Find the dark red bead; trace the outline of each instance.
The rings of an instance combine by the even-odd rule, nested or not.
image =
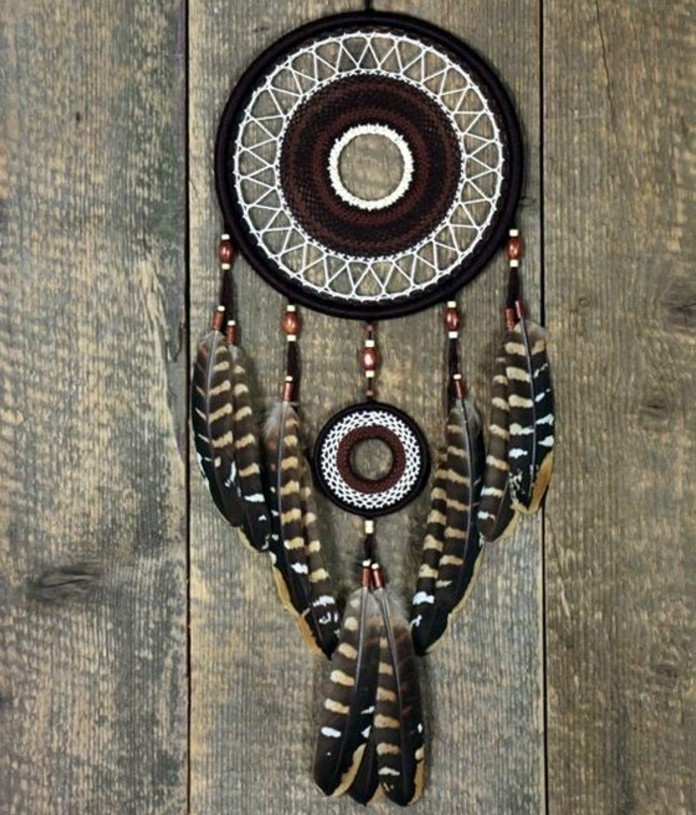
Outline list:
[[[447,307],[445,314],[444,320],[447,331],[458,331],[460,327],[460,315],[458,309],[455,307]]]
[[[515,260],[520,258],[522,254],[522,239],[518,236],[509,237],[507,244],[507,255],[510,260]]]
[[[222,239],[219,244],[218,249],[218,258],[221,264],[231,264],[234,259],[234,247],[231,240],[227,239]]]
[[[298,336],[300,332],[300,323],[299,314],[293,310],[287,310],[284,315],[282,323],[282,329],[287,336]]]
[[[362,366],[365,371],[374,371],[377,369],[379,362],[379,354],[377,348],[373,347],[365,347],[362,352],[361,361]]]

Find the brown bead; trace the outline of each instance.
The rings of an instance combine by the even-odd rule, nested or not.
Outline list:
[[[461,376],[458,376],[452,379],[452,390],[455,398],[459,400],[465,399],[467,395],[467,390],[466,385]]]
[[[300,321],[299,314],[294,310],[287,309],[284,315],[282,323],[282,331],[288,336],[298,336],[300,332]]]
[[[222,239],[219,244],[218,249],[218,258],[221,264],[231,264],[234,259],[234,247],[231,240],[227,239]]]
[[[223,326],[225,321],[225,311],[224,307],[219,307],[212,313],[210,323],[210,329],[218,331],[222,331]]]
[[[225,338],[227,343],[233,345],[237,345],[237,329],[235,321],[228,321],[226,326],[225,333]]]
[[[361,362],[363,368],[366,372],[370,371],[374,371],[377,369],[379,362],[379,353],[376,347],[366,347],[362,349]]]
[[[505,322],[507,330],[512,330],[517,322],[517,317],[515,308],[506,308],[504,312]]]
[[[282,401],[287,402],[293,402],[295,397],[295,382],[291,377],[287,377],[284,381],[281,390],[281,397]]]
[[[458,331],[460,327],[460,315],[458,309],[455,307],[447,307],[444,319],[445,326],[447,331]]]
[[[507,243],[507,255],[510,260],[515,260],[520,258],[522,254],[522,239],[518,236],[512,236]]]

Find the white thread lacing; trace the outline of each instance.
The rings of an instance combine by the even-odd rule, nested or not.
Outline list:
[[[380,302],[411,295],[434,286],[454,272],[482,241],[500,202],[505,166],[505,155],[500,130],[485,94],[463,67],[433,45],[406,35],[370,29],[323,37],[288,54],[254,91],[242,116],[234,161],[236,190],[244,218],[256,243],[290,280],[313,293],[351,302]],[[279,165],[282,142],[297,106],[337,79],[366,74],[397,78],[426,94],[444,111],[458,140],[464,160],[455,199],[440,223],[423,239],[407,251],[376,257],[353,256],[330,249],[306,232],[293,217],[282,192]]]

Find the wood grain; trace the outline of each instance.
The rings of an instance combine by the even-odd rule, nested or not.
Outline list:
[[[194,469],[191,484],[191,812],[304,813],[326,806],[338,813],[356,810],[349,800],[326,803],[311,782],[311,765],[325,664],[311,659],[289,616],[280,609],[265,558],[245,551],[217,516]],[[417,811],[538,813],[544,811],[540,523],[528,521],[511,543],[490,550],[471,604],[452,625],[443,645],[422,664],[428,695],[426,703],[431,747],[426,793]],[[218,118],[234,82],[252,58],[282,34],[305,21],[359,4],[332,2],[279,3],[262,8],[250,3],[214,6],[196,1],[190,4],[191,321],[193,342],[215,303],[217,270],[214,255],[221,222],[213,192],[212,149]],[[538,3],[530,2],[473,3],[464,18],[453,3],[380,3],[377,7],[415,14],[454,31],[488,56],[509,85],[524,119],[530,168],[521,218],[528,240],[527,293],[532,313],[539,310],[539,129]],[[379,325],[383,361],[378,394],[414,415],[434,444],[444,438],[442,400],[444,351],[440,312],[436,309],[417,316]],[[357,357],[362,338],[359,325],[305,312],[301,346],[304,362],[302,405],[309,438],[336,409],[359,399],[361,383]],[[259,408],[276,394],[282,373],[281,297],[264,285],[240,258],[235,267],[240,290],[242,341],[255,358]],[[463,300],[467,315],[463,357],[479,406],[487,404],[506,274],[502,257],[466,291]],[[393,582],[406,597],[412,592],[427,508],[427,495],[401,513],[378,521],[378,545]],[[343,597],[351,583],[351,565],[361,539],[361,522],[322,503],[324,532]],[[513,49],[499,33],[512,27],[517,31],[519,46]],[[390,807],[382,802],[374,809],[385,813]]]
[[[555,372],[559,407],[558,468],[547,506],[547,569],[550,811],[569,813],[690,813],[696,811],[696,586],[694,456],[696,452],[694,292],[694,7],[687,2],[615,4],[599,0],[591,4],[545,3],[545,234],[547,319],[559,361]]]
[[[253,56],[299,23],[362,4],[345,0],[202,1],[28,0],[0,5],[0,671],[0,809],[1,815],[291,813],[358,811],[348,800],[325,802],[310,780],[324,663],[313,660],[275,594],[266,557],[244,550],[218,516],[186,451],[187,326],[192,348],[215,302],[220,218],[213,190],[212,150],[219,115],[236,80]],[[374,5],[417,15],[456,33],[491,60],[511,91],[524,123],[528,171],[519,220],[528,244],[523,276],[530,314],[547,322],[557,391],[558,457],[543,521],[526,519],[511,541],[490,547],[469,605],[422,667],[430,753],[422,813],[684,815],[696,811],[696,524],[694,517],[696,287],[694,283],[693,10],[687,0],[590,3],[382,0]],[[441,315],[434,310],[378,327],[382,359],[378,395],[414,415],[434,445],[442,436],[443,357]],[[304,311],[302,404],[308,438],[360,392],[360,326]],[[243,343],[254,359],[255,399],[262,411],[276,393],[282,372],[281,300],[241,260],[237,263]],[[506,263],[500,258],[461,295],[467,315],[462,351],[476,403],[485,410],[498,340]],[[394,586],[406,596],[413,584],[427,507],[426,495],[400,513],[377,523],[377,541]],[[342,597],[351,585],[351,566],[361,535],[360,522],[322,502],[322,529]],[[190,664],[187,657],[187,575],[190,582]]]
[[[2,123],[0,166],[1,229],[0,368],[0,520],[2,667],[0,678],[0,728],[3,746],[0,810],[6,814],[178,813],[186,809],[187,730],[184,443],[186,359],[178,347],[184,293],[183,82],[181,5],[169,0],[87,3],[34,0],[3,5],[0,60]]]

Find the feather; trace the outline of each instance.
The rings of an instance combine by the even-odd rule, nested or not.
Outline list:
[[[208,486],[215,505],[228,522],[250,540],[252,536],[246,520],[243,503],[231,478],[235,451],[232,424],[233,410],[230,379],[231,357],[223,335],[214,328],[202,338],[198,345],[191,386],[191,420],[199,466]]]
[[[422,656],[433,647],[445,631],[449,616],[463,605],[473,584],[481,548],[479,532],[475,521],[481,487],[485,455],[480,418],[472,403],[466,398],[455,398],[447,420],[447,452],[442,468],[437,474],[431,498],[431,507],[424,545],[423,559],[412,610],[412,630],[416,652]]]
[[[383,587],[381,575],[378,569],[375,573],[375,597],[381,609],[383,625],[380,649],[378,684],[373,725],[380,783],[386,794],[395,803],[404,806],[416,801],[423,791],[425,744],[417,669],[410,629],[406,616],[397,601]]]
[[[374,734],[371,730],[357,773],[353,782],[347,791],[349,796],[358,803],[365,805],[371,803],[381,795],[382,791],[379,781],[377,761],[376,743]]]
[[[306,529],[303,525],[303,509],[301,487],[302,468],[306,466],[299,442],[299,419],[295,410],[288,401],[280,401],[272,410],[265,427],[265,434],[271,518],[274,529],[269,545],[276,585],[282,603],[292,613],[303,636],[314,653],[323,652],[328,657],[335,642],[335,633],[325,640],[326,630],[320,620],[322,613],[321,608],[312,604],[312,592],[309,576],[310,569],[307,550]]]
[[[505,344],[507,358],[506,375],[508,380],[509,426],[510,434],[508,456],[510,467],[510,487],[513,507],[521,512],[530,513],[537,511],[548,485],[552,468],[554,436],[554,414],[553,395],[546,346],[545,333],[539,325],[522,317],[508,334]]]
[[[261,479],[259,442],[257,427],[252,407],[248,381],[246,356],[240,347],[229,343],[228,348],[230,355],[230,383],[233,408],[232,427],[234,446],[234,455],[231,472],[229,478],[230,485],[235,487],[241,500],[245,518],[244,528],[252,532],[249,543],[256,550],[267,550],[270,533],[270,519]]]
[[[443,452],[438,461],[431,492],[431,506],[427,521],[421,562],[416,583],[416,590],[412,599],[411,622],[411,630],[416,654],[423,655],[441,637],[447,626],[448,613],[435,604],[435,586],[438,574],[438,567],[444,545],[446,521],[446,458]]]
[[[345,792],[352,784],[358,772],[371,728],[377,688],[380,636],[382,625],[379,606],[364,579],[363,586],[349,596],[345,611],[338,645],[331,661],[331,670],[327,685],[314,761],[314,780],[325,794],[336,796]]]
[[[336,646],[340,618],[330,575],[325,562],[318,533],[316,503],[312,481],[311,469],[306,459],[301,457],[300,492],[303,534],[305,542],[311,598],[311,602],[322,637],[327,655],[333,652]]]
[[[504,350],[496,359],[496,364],[492,387],[491,411],[488,435],[488,447],[478,514],[478,527],[483,538],[491,542],[509,535],[513,531],[519,516],[512,506],[509,485],[509,466],[508,462],[509,428],[508,384],[506,372],[507,358]]]
[[[449,414],[447,426],[448,440],[446,483],[446,524],[443,551],[439,563],[435,597],[436,603],[451,613],[461,608],[472,586],[481,549],[481,544],[476,519],[485,459],[485,452],[480,418],[470,399],[455,399]]]

